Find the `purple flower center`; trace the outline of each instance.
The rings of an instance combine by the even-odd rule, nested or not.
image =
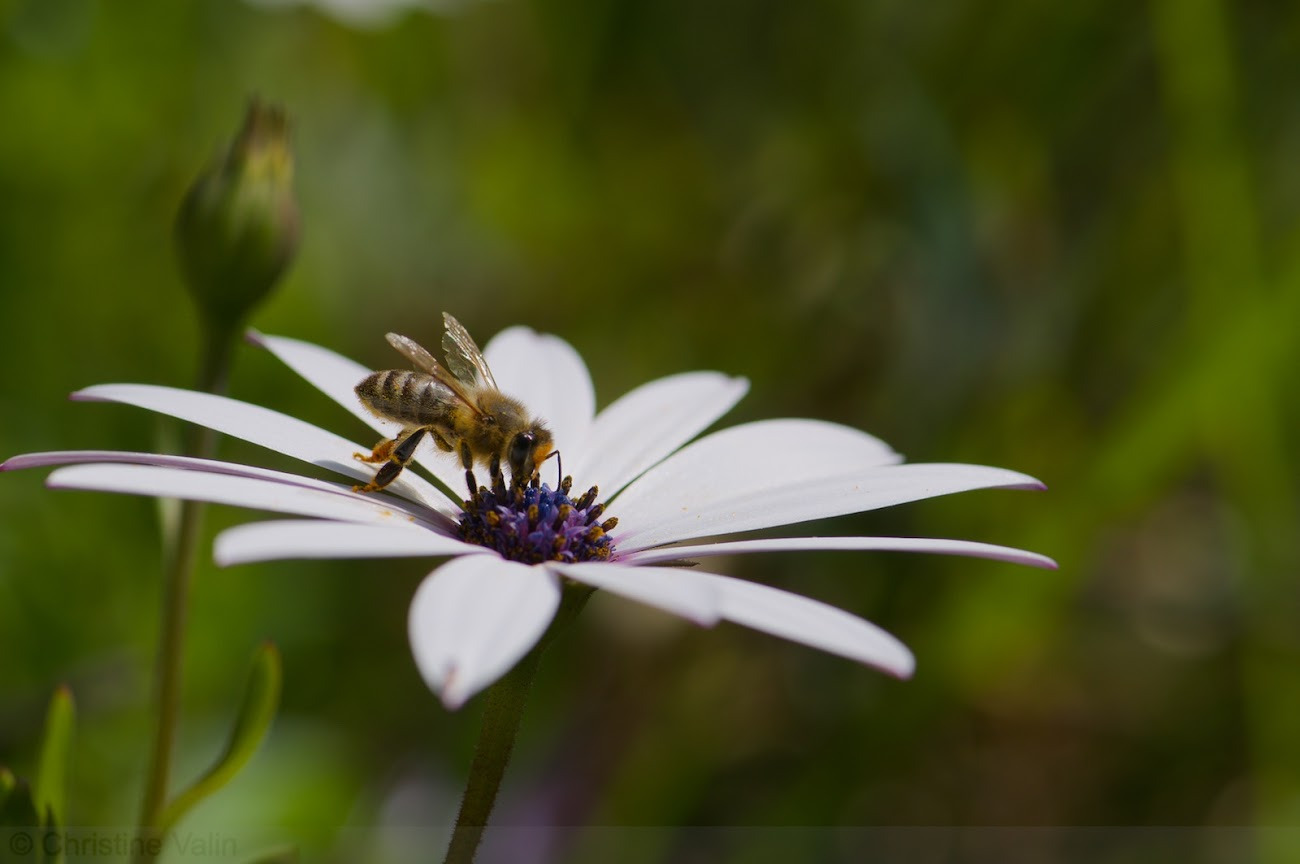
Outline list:
[[[508,560],[534,564],[546,561],[577,562],[608,559],[615,549],[608,533],[618,522],[615,518],[600,520],[605,505],[596,503],[597,488],[593,487],[576,500],[568,498],[572,480],[567,476],[556,491],[547,485],[489,489],[481,486],[474,497],[464,502],[464,511],[459,521],[458,536],[463,540],[492,549]]]

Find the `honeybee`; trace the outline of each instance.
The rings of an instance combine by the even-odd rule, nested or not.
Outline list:
[[[520,488],[535,478],[539,464],[554,452],[552,433],[521,402],[501,393],[481,351],[465,328],[450,313],[444,313],[445,332],[441,343],[446,357],[446,369],[424,348],[407,337],[388,332],[387,341],[419,370],[387,370],[371,373],[354,388],[363,405],[376,416],[404,424],[397,436],[379,442],[369,455],[358,453],[353,456],[366,463],[383,463],[371,482],[353,487],[356,492],[372,492],[382,489],[398,477],[427,433],[441,450],[459,453],[472,498],[479,494],[472,469],[475,462],[487,465],[493,487],[504,492],[503,462],[510,467],[512,485]]]

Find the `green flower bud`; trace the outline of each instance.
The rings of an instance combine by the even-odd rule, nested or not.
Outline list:
[[[187,191],[176,222],[176,236],[181,269],[207,326],[219,331],[237,327],[257,303],[269,294],[292,260],[299,239],[299,213],[292,191],[293,158],[289,146],[287,122],[282,109],[253,100],[249,105],[242,128],[226,153],[205,171]]]

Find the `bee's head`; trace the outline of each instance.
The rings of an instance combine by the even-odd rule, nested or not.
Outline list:
[[[538,465],[550,455],[553,449],[553,440],[550,431],[540,423],[534,422],[529,428],[516,434],[510,442],[506,455],[511,471],[513,482],[519,485],[525,484],[533,477]]]

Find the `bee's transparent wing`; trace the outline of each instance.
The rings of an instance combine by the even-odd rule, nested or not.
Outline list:
[[[410,360],[415,367],[443,381],[448,381],[452,380],[449,374],[427,350],[410,338],[391,332],[386,335],[387,340],[393,348]]]
[[[499,389],[487,363],[476,343],[460,322],[449,313],[444,313],[445,332],[442,343],[448,366],[456,379],[471,387],[485,387],[494,390]]]
[[[446,388],[450,394],[477,411],[477,404],[474,396],[475,388],[472,382],[465,382],[447,371],[427,350],[410,338],[394,333],[388,333],[386,338],[393,347],[407,358],[416,368],[429,374]]]

